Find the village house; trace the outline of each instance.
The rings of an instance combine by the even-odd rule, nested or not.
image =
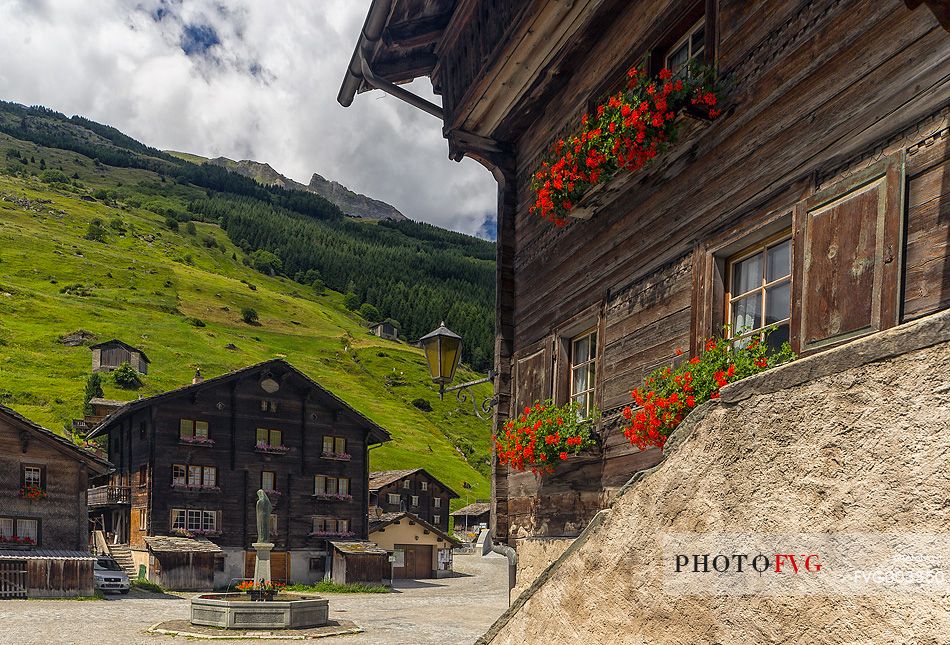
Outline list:
[[[92,352],[92,371],[95,372],[115,370],[126,362],[134,369],[142,374],[148,374],[149,360],[143,351],[119,340],[115,339],[89,346]]]
[[[212,378],[195,378],[194,384],[151,397],[131,401],[107,417],[90,435],[90,439],[103,437],[116,470],[109,480],[89,491],[91,517],[108,549],[135,572],[144,565],[148,578],[176,589],[206,589],[253,575],[256,534],[256,491],[265,490],[272,503],[271,540],[276,546],[271,555],[273,579],[306,583],[320,580],[332,572],[329,541],[367,538],[369,447],[390,440],[387,432],[285,361],[275,359]]]
[[[458,498],[458,494],[430,474],[423,467],[414,469],[379,471],[371,473],[369,483],[371,516],[378,516],[385,513],[408,512],[434,525],[444,532],[448,532],[450,500]]]
[[[451,572],[453,560],[452,549],[460,545],[460,542],[438,527],[412,513],[403,511],[383,514],[371,519],[369,530],[369,540],[393,555],[392,570],[391,574],[393,579],[419,579],[444,577]]]
[[[390,321],[384,321],[371,326],[370,329],[371,333],[376,336],[384,339],[393,340],[398,340],[398,330]]]
[[[453,528],[454,532],[457,536],[461,536],[470,541],[477,539],[480,530],[490,527],[491,502],[475,502],[459,509],[451,513],[453,520]]]
[[[496,464],[493,481],[493,520],[496,539],[518,548],[519,564],[543,571],[541,560],[556,557],[555,540],[566,546],[634,473],[659,463],[661,451],[637,448],[622,434],[631,391],[652,371],[703,354],[705,339],[724,334],[746,343],[773,325],[772,344],[787,340],[793,351],[804,357],[945,309],[950,305],[950,83],[946,77],[949,16],[945,3],[912,1],[798,0],[778,3],[713,0],[600,1],[373,0],[338,97],[348,107],[357,92],[381,89],[435,116],[455,161],[467,156],[481,162],[498,180],[496,395],[495,433],[524,406],[547,399],[600,411],[597,450],[571,458],[543,477]],[[717,93],[702,94],[681,111],[658,117],[680,127],[677,141],[653,149],[650,162],[600,183],[586,170],[604,162],[595,154],[581,161],[581,171],[595,186],[577,199],[546,203],[532,186],[554,146],[577,131],[633,79],[653,78],[653,93],[665,91],[664,82],[701,80],[704,66]],[[442,105],[412,95],[403,83],[427,75]],[[542,190],[571,190],[557,180]]]
[[[95,560],[89,552],[89,531],[86,497],[87,482],[90,478],[110,473],[111,465],[72,443],[4,406],[0,406],[0,598],[89,596],[94,593],[93,568]]]

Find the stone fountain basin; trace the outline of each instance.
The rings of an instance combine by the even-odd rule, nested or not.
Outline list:
[[[273,601],[252,601],[248,595],[239,593],[224,593],[220,594],[204,594],[191,599],[191,624],[234,629],[284,629],[318,627],[328,625],[328,599],[315,596],[279,593]]]

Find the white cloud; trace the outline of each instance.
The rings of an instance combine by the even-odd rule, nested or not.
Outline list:
[[[204,155],[262,160],[293,179],[307,184],[313,171],[341,182],[352,189],[393,204],[409,217],[475,234],[495,208],[495,184],[490,174],[474,161],[451,162],[438,120],[378,91],[359,95],[349,109],[341,108],[335,100],[369,2],[365,0],[290,0],[283,2],[188,0],[99,0],[83,2],[24,0],[0,0],[0,42],[4,43],[3,63],[0,67],[0,98],[28,104],[41,104],[68,114],[78,114],[116,127],[149,145]],[[427,80],[412,83],[411,89],[432,99]]]

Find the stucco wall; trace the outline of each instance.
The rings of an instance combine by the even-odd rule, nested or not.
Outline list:
[[[382,529],[372,532],[368,539],[384,549],[393,550],[395,544],[424,545],[432,545],[432,571],[438,571],[438,549],[449,548],[449,544],[443,539],[431,532],[425,534],[422,526],[417,523],[410,524],[408,518],[404,517],[391,524],[387,525]]]
[[[528,538],[517,541],[517,553],[518,557],[516,585],[512,591],[512,598],[516,597],[530,586],[535,579],[553,562],[558,559],[573,542],[575,538]]]
[[[709,535],[724,533],[790,534],[865,533],[947,533],[950,529],[946,503],[950,482],[950,312],[944,312],[723,388],[722,403],[698,407],[669,442],[666,459],[653,470],[635,476],[609,509],[601,512],[564,555],[524,592],[479,643],[702,643],[950,642],[950,594],[865,592],[824,595],[756,594],[741,596],[704,593],[690,596],[666,593],[670,574],[661,550],[663,536],[675,532]]]

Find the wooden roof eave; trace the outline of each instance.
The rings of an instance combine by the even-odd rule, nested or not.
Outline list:
[[[489,61],[488,66],[468,90],[456,106],[452,122],[446,125],[446,131],[462,130],[488,138],[493,136],[524,95],[529,92],[536,80],[537,71],[547,66],[594,20],[600,10],[613,0],[593,0],[585,3],[535,3],[526,10],[505,42],[501,51]],[[437,66],[434,75],[440,71]]]

